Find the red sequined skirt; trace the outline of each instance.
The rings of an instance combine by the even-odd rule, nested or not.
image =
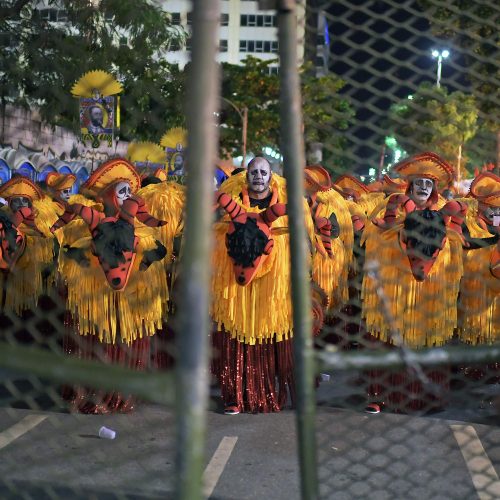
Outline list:
[[[293,370],[293,359],[292,340],[288,340],[251,345],[245,344],[231,338],[230,334],[224,331],[212,333],[212,342],[214,350],[214,359],[212,363],[212,372],[219,382],[222,398],[225,406],[236,406],[240,412],[260,413],[277,412],[286,407],[289,395],[293,406],[295,399],[295,386]]]

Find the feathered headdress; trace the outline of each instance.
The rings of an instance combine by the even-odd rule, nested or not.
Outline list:
[[[184,150],[187,146],[187,131],[183,128],[177,127],[169,130],[161,137],[160,145],[168,150],[179,151]]]
[[[116,79],[113,75],[102,70],[94,70],[96,71],[91,71],[83,75],[72,87],[71,92],[75,97],[84,97],[89,98],[95,96],[96,89],[101,96],[104,97],[121,93],[123,89],[122,85]]]
[[[158,144],[151,142],[132,142],[129,146],[127,152],[127,159],[133,163],[141,163],[162,164],[166,164],[166,157],[164,149]]]

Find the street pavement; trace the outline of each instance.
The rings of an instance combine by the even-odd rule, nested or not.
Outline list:
[[[419,417],[386,413],[371,415],[336,405],[340,385],[331,381],[323,383],[318,392],[317,434],[318,438],[318,471],[322,498],[343,499],[467,499],[500,498],[500,431],[497,418],[491,408],[480,408],[479,403],[469,409],[452,407],[436,415]],[[118,498],[173,498],[175,429],[173,412],[156,405],[142,404],[131,414],[102,416],[74,415],[55,410],[46,411],[0,408],[0,498]],[[294,500],[300,497],[295,413],[289,409],[278,414],[225,416],[216,407],[207,412],[207,440],[205,466],[206,493],[213,499],[226,500],[263,499]],[[115,440],[99,439],[98,432],[103,425],[118,432]]]

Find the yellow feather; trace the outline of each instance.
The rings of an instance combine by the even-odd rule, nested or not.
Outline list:
[[[166,154],[164,149],[158,144],[151,142],[132,142],[129,146],[127,152],[127,159],[134,163],[135,162],[140,162],[145,163],[147,162],[159,164],[166,164]]]
[[[187,131],[183,128],[177,127],[169,130],[163,135],[160,141],[160,145],[165,148],[176,149],[179,144],[181,145],[184,150],[187,146]]]
[[[118,94],[122,92],[123,88],[113,75],[101,70],[94,70],[96,71],[91,71],[83,75],[72,87],[71,92],[75,97],[93,97],[93,92],[96,88],[102,96],[108,96]]]

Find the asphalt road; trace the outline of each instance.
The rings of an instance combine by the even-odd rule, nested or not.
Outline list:
[[[386,413],[375,415],[331,406],[342,387],[332,382],[323,383],[318,393],[317,438],[321,498],[346,499],[489,499],[500,498],[500,429],[492,409],[452,407],[432,417],[419,417]],[[0,498],[118,498],[172,498],[174,471],[174,420],[172,412],[159,406],[141,404],[133,414],[101,416],[73,415],[61,412],[0,408]],[[260,499],[299,500],[299,474],[296,439],[295,414],[288,409],[279,414],[226,416],[214,410],[207,413],[206,482],[210,498],[229,500]],[[98,432],[102,425],[115,430],[118,436],[113,440],[99,439]]]

